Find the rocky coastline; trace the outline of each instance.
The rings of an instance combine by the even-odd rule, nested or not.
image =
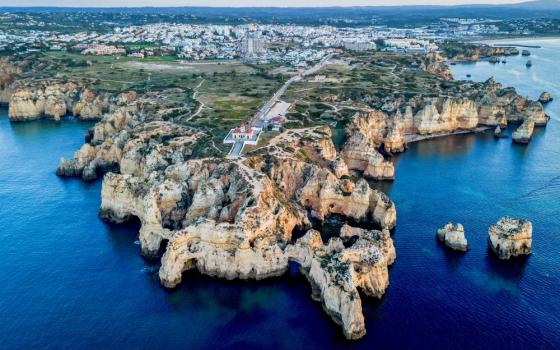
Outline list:
[[[530,101],[491,79],[483,83],[463,82],[460,89],[438,97],[423,96],[387,101],[383,108],[358,111],[351,116],[345,130],[346,140],[339,148],[333,144],[331,127],[325,126],[286,130],[273,137],[266,145],[245,153],[242,158],[232,159],[200,153],[210,135],[206,132],[166,120],[158,113],[160,100],[131,91],[116,93],[94,90],[86,83],[51,79],[35,81],[17,80],[18,67],[4,61],[0,70],[0,100],[8,103],[10,121],[20,122],[42,118],[57,120],[70,113],[82,120],[99,120],[71,159],[62,159],[56,173],[60,176],[74,176],[89,180],[102,178],[100,217],[118,224],[137,217],[141,224],[139,238],[142,255],[152,258],[162,255],[159,277],[163,286],[173,288],[181,283],[183,272],[194,269],[204,274],[230,279],[261,279],[284,274],[290,262],[296,262],[313,287],[313,299],[320,301],[328,315],[342,327],[344,335],[351,340],[363,337],[366,332],[359,290],[368,296],[380,298],[389,286],[389,267],[395,260],[396,254],[390,232],[396,225],[396,207],[388,196],[370,186],[366,179],[391,180],[396,176],[391,154],[405,152],[407,142],[449,134],[478,131],[482,128],[521,124],[513,136],[514,142],[529,142],[534,126],[545,126],[548,121],[540,102]],[[323,222],[334,214],[343,218],[339,236],[325,241],[312,222]],[[441,57],[427,57],[423,69],[446,80],[452,79]],[[307,232],[298,238],[294,232]]]

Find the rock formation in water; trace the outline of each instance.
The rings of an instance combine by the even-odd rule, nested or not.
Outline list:
[[[497,138],[503,138],[508,137],[499,125],[494,129],[494,136]]]
[[[501,259],[509,259],[509,258],[521,255],[527,255],[532,253],[532,224],[530,221],[523,219],[518,219],[507,216],[500,219],[496,224],[491,226],[488,231],[488,239],[489,245],[493,252]]]
[[[546,92],[542,92],[538,100],[541,104],[545,104],[550,102],[554,99],[553,98],[550,93]]]
[[[70,159],[61,161],[58,174],[94,178],[111,169],[103,178],[100,217],[118,224],[135,217],[141,222],[139,237],[142,254],[155,257],[167,241],[159,274],[162,285],[171,288],[180,283],[184,271],[193,268],[204,274],[226,278],[249,278],[260,279],[284,274],[290,261],[297,261],[314,287],[314,295],[322,301],[326,311],[342,326],[347,337],[358,338],[366,332],[357,287],[372,296],[380,297],[389,283],[387,265],[394,260],[394,249],[388,230],[396,225],[396,210],[391,200],[382,192],[372,189],[364,179],[354,180],[347,176],[346,164],[332,143],[330,129],[326,127],[286,131],[275,137],[265,149],[256,150],[237,160],[192,157],[192,152],[205,134],[164,121],[140,121],[135,111],[124,107],[117,110],[97,124],[88,137],[89,141]],[[339,215],[349,222],[384,229],[363,234],[346,249],[339,238],[326,245],[318,244],[311,249],[305,243],[314,231],[294,244],[292,237],[293,231],[310,229],[313,221],[322,221],[332,215]]]
[[[449,247],[454,250],[463,251],[468,251],[468,244],[465,235],[463,226],[460,224],[454,224],[450,222],[443,227],[437,230],[437,234],[436,235],[439,240],[445,243],[445,245]]]
[[[324,309],[334,320],[342,326],[346,337],[350,339],[356,339],[362,337],[366,332],[358,287],[366,296],[381,298],[389,284],[388,275],[388,266],[393,263],[396,255],[390,234],[386,231],[371,231],[350,227],[346,225],[341,231],[342,240],[356,239],[346,247],[340,238],[331,238],[325,247],[318,232],[314,230],[309,231],[293,245],[287,247],[286,252],[290,260],[298,261],[301,269],[312,285],[314,299],[321,301]]]
[[[529,118],[524,121],[522,125],[521,125],[513,132],[512,137],[512,141],[516,143],[519,143],[524,144],[529,143],[530,140],[532,136],[534,130],[535,124],[534,120],[531,118]]]

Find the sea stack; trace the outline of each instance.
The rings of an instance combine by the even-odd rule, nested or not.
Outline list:
[[[553,98],[550,93],[549,93],[545,91],[544,93],[543,91],[539,97],[538,101],[542,103],[540,104],[545,104],[550,102],[554,99]]]
[[[461,251],[468,251],[468,244],[464,232],[464,227],[460,224],[454,224],[450,222],[443,227],[437,230],[436,237],[441,241],[445,243],[445,245],[454,250]]]
[[[494,137],[498,138],[502,138],[506,137],[506,136],[501,127],[498,124],[494,130]]]
[[[512,141],[515,143],[528,144],[532,136],[534,129],[535,123],[533,119],[531,118],[527,118],[523,123],[522,125],[517,128],[518,129],[514,131],[512,135]]]
[[[521,255],[527,255],[532,253],[532,223],[525,219],[518,219],[507,216],[503,216],[496,224],[491,226],[488,231],[488,239],[489,245],[493,252],[501,259],[509,259],[509,258]]]

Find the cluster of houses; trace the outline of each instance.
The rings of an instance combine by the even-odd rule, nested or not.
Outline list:
[[[126,50],[122,48],[119,48],[113,45],[95,44],[97,45],[90,45],[82,51],[82,54],[86,55],[109,56],[118,56],[126,54]]]

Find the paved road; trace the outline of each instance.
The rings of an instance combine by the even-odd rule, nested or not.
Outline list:
[[[285,93],[287,89],[293,82],[301,80],[305,76],[313,74],[325,66],[325,65],[333,56],[333,54],[329,54],[319,61],[317,64],[303,72],[302,72],[297,75],[292,77],[283,84],[275,93],[263,106],[252,119],[250,125],[262,126],[261,119],[266,115],[277,100]]]
[[[319,61],[317,64],[303,72],[302,72],[297,75],[292,77],[284,83],[253,117],[250,122],[249,125],[260,127],[264,127],[263,117],[266,116],[269,111],[276,101],[278,101],[292,83],[300,80],[305,76],[313,74],[322,68],[333,56],[333,54],[329,54]],[[235,158],[241,156],[241,152],[243,148],[244,142],[242,139],[234,143],[228,155],[228,158]]]
[[[234,158],[239,157],[243,148],[244,142],[245,141],[240,140],[238,141],[236,141],[232,147],[228,155],[228,158]]]

